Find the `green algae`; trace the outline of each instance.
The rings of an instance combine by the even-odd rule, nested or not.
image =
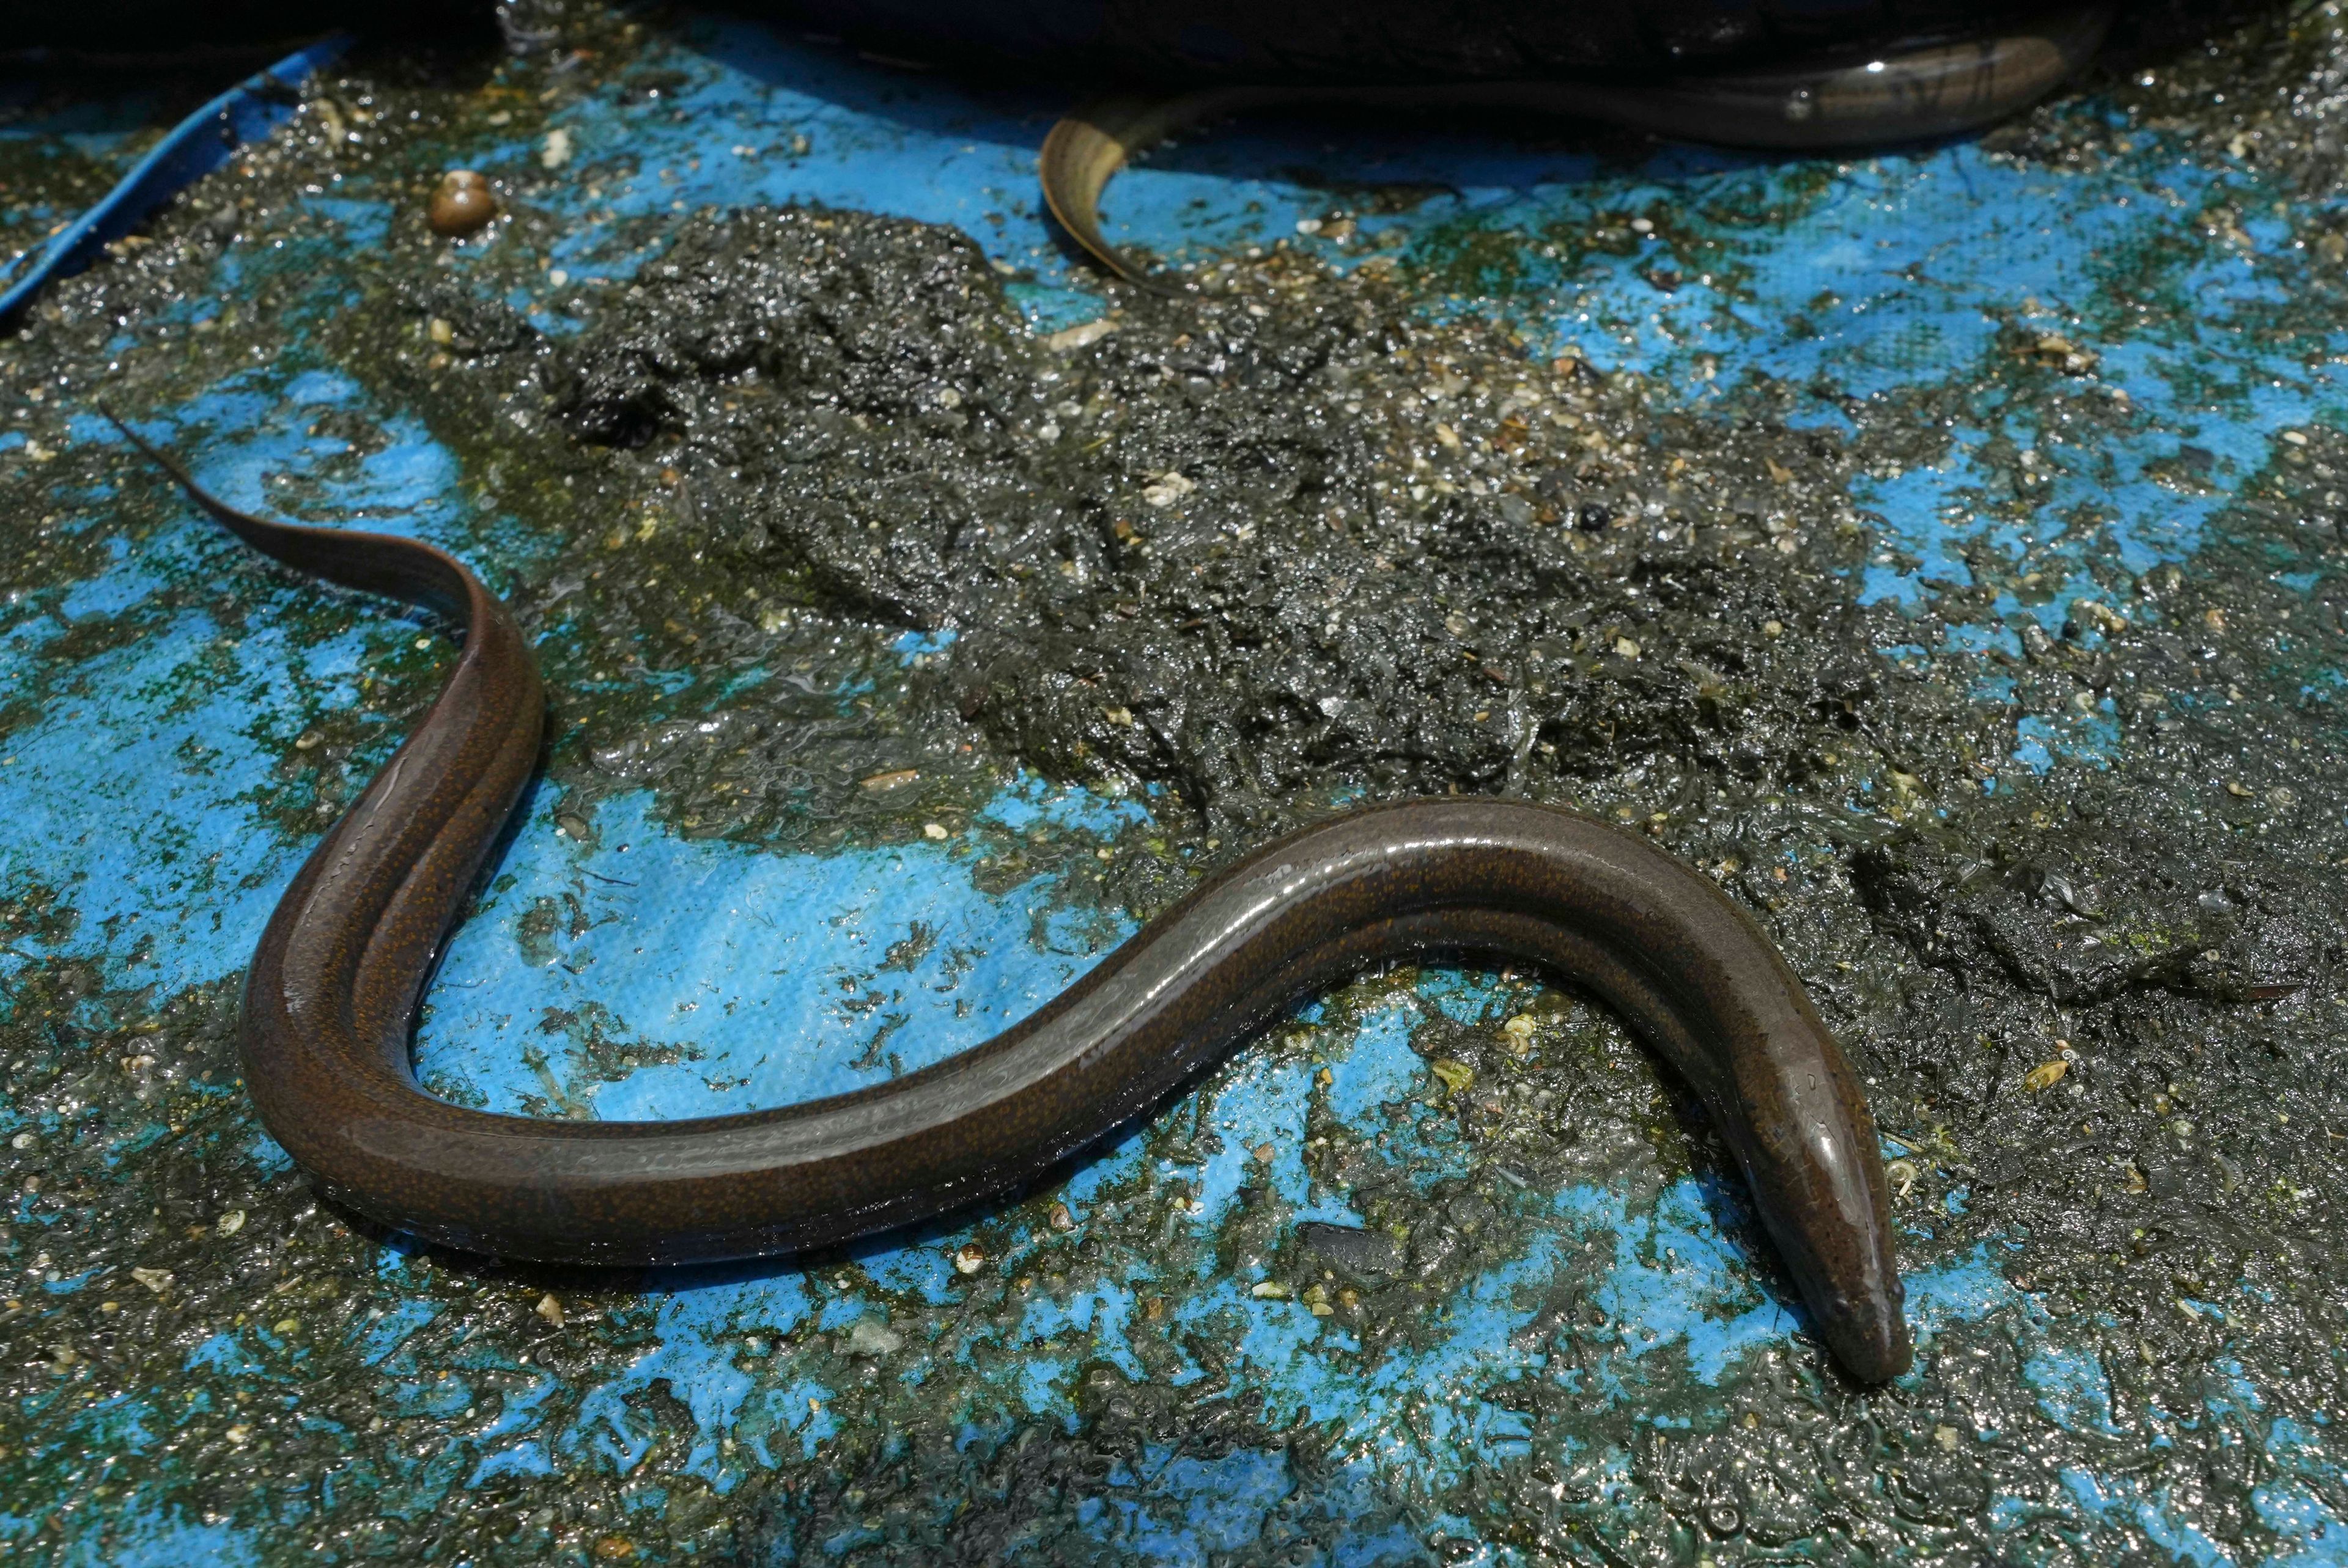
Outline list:
[[[1715,873],[1779,940],[1851,1045],[1887,1131],[1910,1150],[1900,1213],[1920,1266],[2020,1238],[2003,1272],[2036,1312],[2093,1323],[2116,1420],[2201,1409],[2223,1356],[2251,1368],[2277,1409],[2336,1407],[2340,736],[2333,432],[2274,444],[2186,573],[2077,568],[2115,618],[1912,666],[1873,652],[2048,600],[2059,551],[1972,555],[1914,613],[1853,606],[1877,523],[1849,502],[1855,475],[1941,461],[1989,389],[2022,416],[2088,451],[2134,417],[2040,358],[2019,302],[1997,355],[1944,388],[1853,404],[1848,432],[1800,427],[1803,392],[1765,383],[1703,418],[1636,374],[1529,364],[1505,326],[1445,317],[1443,294],[1514,288],[1524,236],[1445,235],[1400,268],[1344,278],[1285,252],[1231,267],[1201,297],[1125,302],[1118,332],[1058,356],[1031,342],[966,241],[916,225],[820,211],[687,218],[646,302],[582,286],[555,342],[501,302],[540,270],[555,219],[532,210],[451,279],[419,226],[397,227],[334,312],[296,312],[301,261],[263,267],[201,333],[159,321],[118,374],[128,412],[152,416],[187,390],[267,364],[256,385],[333,367],[457,455],[459,500],[496,585],[537,637],[555,699],[546,787],[596,833],[599,803],[648,788],[679,833],[784,850],[957,835],[1017,768],[1168,794],[1154,833],[983,835],[987,888],[1053,875],[1105,925],[1177,897],[1203,866],[1362,791],[1519,790],[1638,823]],[[1266,1408],[1238,1378],[1240,1314],[1181,1319],[1200,1273],[1320,1287],[1364,1378],[1442,1326],[1425,1311],[1522,1250],[1542,1194],[1578,1183],[1620,1189],[1635,1207],[1688,1173],[1734,1183],[1699,1120],[1609,1020],[1519,978],[1471,1023],[1427,1009],[1411,1049],[1427,1064],[1361,1137],[1309,1094],[1310,1176],[1395,1244],[1395,1266],[1339,1278],[1268,1188],[1193,1239],[1186,1167],[1222,1143],[1219,1100],[1251,1074],[1342,1071],[1360,1020],[1416,995],[1408,971],[1350,987],[1227,1068],[1063,1229],[1052,1188],[989,1213],[974,1231],[987,1266],[940,1304],[866,1274],[853,1250],[811,1261],[806,1290],[883,1311],[895,1341],[818,1324],[729,1326],[736,1366],[821,1382],[842,1434],[804,1460],[781,1415],[737,1427],[788,1461],[729,1495],[695,1467],[700,1427],[671,1385],[628,1395],[641,1450],[473,1484],[458,1434],[515,1409],[576,1414],[580,1395],[657,1348],[657,1309],[631,1282],[394,1249],[248,1152],[232,980],[170,997],[110,985],[77,937],[70,891],[26,884],[0,902],[0,938],[44,955],[13,985],[0,1039],[10,1098],[35,1140],[12,1154],[18,1266],[102,1270],[52,1313],[8,1370],[11,1491],[60,1500],[39,1542],[63,1549],[124,1488],[163,1488],[180,1506],[247,1523],[283,1559],[743,1560],[848,1540],[850,1561],[1105,1556],[1078,1505],[1145,1451],[1276,1451],[1295,1482],[1246,1560],[1312,1551],[1358,1447],[1327,1423]],[[2058,1501],[2064,1467],[2137,1470],[2183,1498],[2188,1516],[2246,1553],[2275,1540],[2252,1505],[2260,1474],[2216,1423],[2163,1428],[2166,1447],[2050,1418],[2024,1376],[2025,1351],[1997,1323],[1943,1332],[1914,1389],[1862,1396],[1812,1346],[1754,1356],[1722,1389],[1653,1351],[1629,1401],[1600,1392],[1623,1328],[1568,1284],[1522,1331],[1577,1375],[1480,1389],[1557,1450],[1447,1481],[1390,1475],[1359,1516],[1391,1519],[1432,1553],[1446,1518],[1534,1560],[1777,1561],[1866,1552],[1910,1561],[2149,1550],[2124,1523],[2083,1533]],[[139,610],[77,620],[45,647],[25,716],[70,700],[85,662],[191,608],[232,636],[282,627],[296,683],[255,704],[280,775],[252,803],[255,830],[304,845],[428,700],[449,654],[430,628],[270,576],[224,543]],[[2,361],[14,384],[86,388],[117,321],[178,302],[221,188],[272,217],[328,156],[314,128],[276,145],[157,225],[158,244],[81,284]],[[369,158],[376,190],[417,190],[485,134],[533,135],[542,92],[647,88],[618,62],[541,87],[530,67],[402,78],[389,65],[330,89],[394,127]],[[20,616],[178,514],[117,452],[61,445],[1,477],[12,516],[87,517],[101,486],[121,492],[104,525],[11,534]],[[2190,318],[2184,290],[2221,235],[2183,233],[2106,260],[2084,317],[2100,341]],[[2120,741],[2105,764],[2043,777],[2011,763],[2016,722],[2112,705]],[[1030,1350],[1076,1363],[1066,1409],[971,1437],[937,1412],[996,1409]],[[536,1050],[573,1053],[604,1080],[670,1049],[607,1017],[546,1019]],[[1135,1283],[1135,1319],[1109,1334],[1020,1339],[1030,1305]],[[160,1454],[92,1440],[92,1413],[130,1391],[172,1403]],[[364,629],[360,702],[334,707],[297,662]],[[2035,516],[2008,436],[1980,456],[1987,521]],[[949,346],[903,280],[954,290],[982,330]],[[2058,114],[2013,156],[2080,157],[2078,127]],[[1982,1529],[1989,1498],[2024,1496],[2042,1512],[2017,1537]],[[901,358],[882,379],[810,356],[843,343]],[[2244,396],[2244,375],[2211,365],[2191,392],[2218,412]],[[893,648],[912,628],[963,634],[909,667]],[[1393,1147],[1473,1152],[1432,1182]],[[2250,1283],[2222,1325],[2176,1303]],[[1562,1440],[1620,1455],[1627,1501]],[[189,701],[234,667],[205,657],[177,674]],[[625,26],[589,16],[581,36],[624,62]],[[551,900],[523,938],[551,941],[576,915]],[[746,326],[760,355],[685,353]],[[2064,1075],[2043,1091],[2024,1075],[2064,1049]],[[237,1360],[189,1358],[239,1329]]]

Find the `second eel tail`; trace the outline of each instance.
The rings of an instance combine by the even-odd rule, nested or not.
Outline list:
[[[326,1194],[381,1223],[469,1251],[572,1263],[648,1265],[798,1252],[872,1234],[1012,1191],[1179,1092],[1294,999],[1384,959],[1439,950],[1504,955],[1540,965],[1607,1001],[1695,1090],[1735,1155],[1818,1331],[1851,1374],[1876,1382],[1903,1372],[1911,1358],[1876,1131],[1854,1072],[1768,938],[1709,880],[1637,836],[1557,808],[1488,799],[1426,799],[1365,810],[1275,841],[1205,882],[1030,1019],[934,1065],[864,1090],[766,1111],[669,1122],[563,1122],[491,1114],[426,1094],[409,1064],[413,1014],[441,947],[535,764],[544,702],[532,653],[505,605],[446,553],[397,537],[277,524],[227,507],[149,443],[125,430],[207,513],[266,555],[335,582],[434,606],[465,626],[464,651],[430,712],[302,866],[268,923],[249,972],[241,1030],[246,1081],[263,1124]]]

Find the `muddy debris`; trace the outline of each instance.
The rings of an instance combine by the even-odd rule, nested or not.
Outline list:
[[[2154,1550],[2133,1515],[2065,1502],[2066,1473],[2127,1474],[2245,1561],[2281,1550],[2229,1365],[2258,1387],[2268,1433],[2338,1409],[2348,780],[2337,719],[2346,440],[2319,421],[2240,455],[2177,430],[2160,494],[2200,495],[2235,463],[2188,568],[2133,560],[2075,513],[2079,559],[1972,548],[1910,602],[1858,602],[1866,572],[1905,573],[1857,477],[1952,461],[1962,427],[1988,518],[2031,518],[2061,461],[2089,459],[2151,417],[2108,388],[2121,339],[2203,309],[2147,257],[2116,259],[2097,308],[2110,319],[2012,329],[1969,384],[1877,395],[1750,375],[1701,408],[1634,366],[1551,354],[1510,325],[1506,300],[1451,309],[1443,252],[1340,268],[1297,251],[1215,259],[1173,300],[1112,293],[1098,322],[1029,330],[1000,272],[946,228],[806,207],[711,210],[657,224],[657,255],[623,282],[558,282],[529,181],[587,178],[530,105],[620,88],[632,46],[615,21],[534,54],[499,129],[524,150],[494,246],[465,248],[410,222],[366,259],[354,298],[300,316],[305,280],[265,259],[335,177],[377,179],[412,211],[483,107],[437,79],[352,77],[366,140],[307,121],[200,189],[0,348],[24,459],[0,469],[10,630],[41,641],[0,708],[0,744],[73,697],[91,663],[196,610],[301,651],[362,647],[367,683],[354,701],[302,679],[255,722],[275,759],[250,830],[305,845],[388,752],[446,671],[448,651],[417,624],[200,552],[149,603],[95,610],[70,598],[185,509],[75,435],[77,401],[103,378],[140,417],[263,366],[257,386],[324,365],[368,399],[315,418],[355,464],[410,415],[453,456],[489,570],[525,615],[559,720],[542,785],[568,842],[607,845],[621,794],[647,794],[670,830],[785,852],[911,843],[965,849],[983,888],[1069,878],[1069,908],[1141,918],[1267,835],[1359,798],[1458,789],[1574,804],[1632,826],[1716,877],[1787,952],[1848,1044],[1896,1145],[1903,1256],[2009,1301],[2003,1317],[1939,1329],[1914,1383],[1883,1396],[1840,1384],[1798,1335],[1708,1382],[1598,1284],[1622,1266],[1615,1219],[1560,1225],[1558,1194],[1612,1194],[1632,1214],[1688,1180],[1706,1234],[1769,1257],[1700,1108],[1583,1000],[1527,977],[1488,978],[1490,1006],[1415,1018],[1402,1074],[1410,1087],[1341,1116],[1365,1020],[1417,1005],[1425,976],[1369,976],[1231,1070],[1306,1061],[1301,1140],[1218,1124],[1212,1082],[1154,1124],[1131,1179],[1067,1205],[1055,1189],[974,1221],[975,1238],[942,1255],[937,1281],[899,1289],[851,1253],[792,1273],[831,1327],[725,1326],[723,1373],[773,1425],[710,1460],[687,1405],[658,1378],[611,1390],[675,1333],[637,1282],[486,1264],[383,1237],[253,1154],[258,1131],[236,1085],[234,976],[173,991],[124,983],[68,886],[0,883],[0,940],[42,956],[11,971],[1,1019],[11,1217],[1,1307],[27,1351],[4,1368],[0,1463],[25,1496],[144,1487],[158,1506],[402,1558],[1097,1561],[1091,1504],[1133,1496],[1138,1476],[1262,1476],[1248,1550],[1264,1561],[1388,1527],[1416,1550],[1459,1520],[1531,1561],[1850,1553],[1984,1558],[2015,1546],[1983,1519],[1993,1496],[2059,1521],[2026,1537],[2049,1562],[2122,1561]],[[2291,241],[2260,253],[2290,304],[2250,324],[2282,339],[2342,302],[2337,30],[2313,16],[2232,64],[2167,66],[2111,89],[2132,127],[2049,110],[1982,150],[2011,168],[2074,170],[2158,130],[2275,182]],[[1376,1445],[1264,1400],[1234,1361],[1243,1321],[1206,1296],[1222,1282],[1282,1332],[1345,1335],[1365,1379],[1447,1332],[1431,1304],[1555,1241],[1555,1268],[1509,1303],[1511,1345],[1550,1372],[1478,1389],[1535,1452],[1455,1481],[1376,1469]],[[1052,836],[986,825],[979,810],[1019,769],[1149,802],[1149,827]],[[629,1431],[643,1447],[457,1491],[475,1461],[453,1437],[535,1410],[548,1430]],[[532,1037],[612,1081],[688,1059],[611,1015],[575,1011]],[[169,1389],[165,1444],[86,1440],[76,1413]],[[2247,266],[2234,239],[2274,212],[2212,200],[2174,241]],[[273,1491],[288,1477],[435,1476],[459,1508],[394,1512],[426,1482]],[[1066,1362],[1066,1409],[1004,1402],[1032,1359]],[[521,925],[525,958],[549,958],[577,909],[551,894]],[[183,323],[225,253],[252,265],[203,332]],[[347,521],[313,473],[272,490],[289,511]],[[1219,1159],[1246,1173],[1207,1228],[1203,1173]],[[2034,1371],[2093,1348],[2100,1376],[2074,1388]],[[1458,1389],[1420,1390],[1397,1423],[1450,1418]],[[1315,1215],[1273,1175],[1292,1154]],[[1607,1378],[1639,1379],[1627,1401],[1593,1395]]]

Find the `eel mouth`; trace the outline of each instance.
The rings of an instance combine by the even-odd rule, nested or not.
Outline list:
[[[1885,1383],[1909,1371],[1913,1360],[1913,1340],[1904,1315],[1904,1292],[1895,1273],[1885,1286],[1836,1304],[1836,1309],[1821,1317],[1818,1332],[1843,1368],[1855,1378],[1869,1385]]]
[[[1100,223],[1099,200],[1117,170],[1147,148],[1193,126],[1262,108],[1322,106],[1431,112],[1513,113],[1607,122],[1661,137],[1788,151],[1818,151],[1913,141],[1976,130],[2026,108],[2077,75],[2099,51],[2117,9],[2112,3],[2054,9],[1974,37],[1919,40],[1857,56],[1848,53],[1764,69],[1672,77],[1643,85],[1568,79],[1400,85],[1224,86],[1173,96],[1113,96],[1091,100],[1056,123],[1042,146],[1039,165],[1045,203],[1068,237],[1115,276],[1162,292],[1170,288],[1108,241]]]

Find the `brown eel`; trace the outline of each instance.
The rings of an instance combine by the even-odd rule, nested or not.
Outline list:
[[[488,1113],[440,1101],[420,1089],[410,1064],[413,1016],[441,948],[538,759],[544,699],[531,648],[506,605],[448,553],[403,538],[281,524],[232,509],[136,432],[121,427],[206,512],[264,555],[327,581],[427,606],[464,629],[463,654],[427,716],[312,854],[272,914],[249,970],[240,1031],[245,1079],[264,1126],[327,1195],[383,1224],[463,1249],[540,1260],[640,1266],[789,1253],[867,1235],[1009,1192],[1160,1105],[1299,999],[1387,958],[1439,951],[1507,956],[1540,966],[1610,1004],[1696,1091],[1735,1155],[1818,1332],[1850,1374],[1871,1382],[1897,1377],[1911,1361],[1876,1130],[1854,1073],[1798,981],[1756,924],[1707,878],[1634,835],[1559,808],[1488,798],[1426,799],[1365,810],[1272,843],[1207,881],[1028,1020],[943,1061],[869,1089],[767,1111],[670,1122],[565,1122]]]
[[[1109,97],[1091,101],[1055,124],[1040,151],[1039,170],[1045,200],[1056,221],[1078,245],[1122,280],[1158,290],[1166,288],[1109,242],[1100,227],[1098,202],[1110,179],[1134,154],[1191,126],[1263,108],[1321,106],[1424,112],[1511,113],[1608,121],[1660,136],[1766,149],[1824,150],[1920,139],[1978,128],[2027,108],[2078,72],[2100,49],[2116,11],[2107,0],[2019,22],[1995,36],[1927,45],[1827,66],[1800,66],[1651,83],[1613,83],[1572,79],[1376,85],[1221,86],[1170,97]]]

